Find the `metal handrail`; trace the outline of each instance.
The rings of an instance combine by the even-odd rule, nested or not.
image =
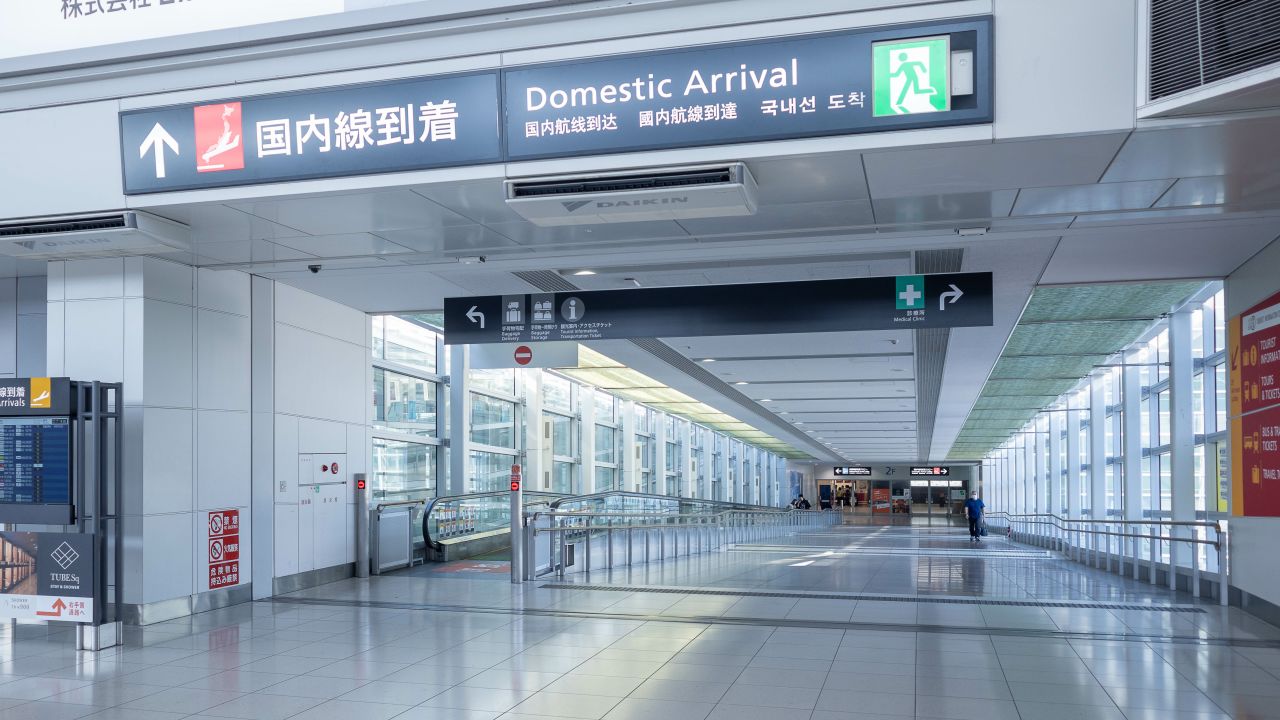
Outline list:
[[[723,506],[727,509],[769,509],[773,510],[786,509],[772,506],[755,505],[716,500],[697,498],[691,498],[617,490],[608,490],[584,495],[564,496],[550,504],[554,508],[558,508],[561,503],[587,501],[612,497],[647,499],[675,502],[679,504],[700,504],[716,506]]]
[[[1219,603],[1224,606],[1229,603],[1230,537],[1227,520],[1181,521],[1147,519],[1131,520],[1065,518],[1051,513],[1017,514],[997,511],[985,514],[990,518],[1004,518],[1011,539],[1049,547],[1064,553],[1067,557],[1088,564],[1091,557],[1093,566],[1110,570],[1115,559],[1117,572],[1123,572],[1125,558],[1129,559],[1135,581],[1140,579],[1140,562],[1146,560],[1150,584],[1157,584],[1157,548],[1159,543],[1168,543],[1167,577],[1170,589],[1177,590],[1178,544],[1186,544],[1191,552],[1191,589],[1195,597],[1201,597],[1201,574],[1199,545],[1216,549],[1218,564],[1218,587]],[[1113,552],[1110,541],[1099,542],[1098,538],[1121,538],[1119,552]],[[1140,550],[1141,540],[1149,540],[1147,557],[1143,558]],[[1146,528],[1146,532],[1126,530],[1130,527]],[[1048,533],[1040,529],[1046,526],[1050,529]],[[1132,552],[1126,552],[1126,543]]]
[[[524,515],[524,580],[534,580],[539,573],[535,560],[538,536],[548,537],[548,566],[542,569],[542,574],[555,572],[564,577],[570,546],[584,545],[585,571],[591,571],[591,538],[604,536],[606,565],[611,570],[615,565],[615,533],[624,533],[625,565],[633,564],[635,535],[638,530],[643,542],[643,561],[649,562],[652,551],[651,537],[656,534],[658,560],[668,558],[667,541],[670,536],[672,553],[680,556],[682,538],[684,556],[721,547],[726,543],[767,537],[776,532],[820,522],[831,523],[838,519],[837,513],[812,510],[763,508],[759,509],[730,509],[715,513],[680,514],[656,513],[539,511]],[[551,521],[549,526],[538,527],[539,520]],[[594,524],[597,519],[607,520],[608,524]]]

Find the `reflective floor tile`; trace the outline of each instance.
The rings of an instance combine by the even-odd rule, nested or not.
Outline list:
[[[252,694],[205,710],[202,715],[211,717],[232,718],[247,720],[285,720],[324,701],[314,698]]]

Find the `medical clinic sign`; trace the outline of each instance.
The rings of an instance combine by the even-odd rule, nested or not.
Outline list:
[[[87,48],[96,46],[238,27],[343,12],[344,0],[159,0],[8,0],[0,5],[0,59]]]
[[[610,153],[936,127],[990,122],[993,116],[991,18],[797,36],[425,78],[409,79],[279,95],[213,98],[198,104],[124,112],[120,117],[126,193],[132,194]]]

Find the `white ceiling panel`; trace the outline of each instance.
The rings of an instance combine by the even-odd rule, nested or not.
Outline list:
[[[518,249],[519,245],[506,237],[481,225],[460,225],[456,226],[378,231],[376,235],[394,243],[424,253],[455,256],[460,254],[490,252]]]
[[[1003,232],[1023,232],[1041,230],[1063,229],[1069,227],[1073,217],[1019,217],[993,220],[988,228],[992,233]]]
[[[496,178],[479,180],[414,186],[413,191],[431,200],[476,223],[483,224],[521,221],[521,217],[509,209],[505,201],[504,180]]]
[[[909,411],[896,411],[874,410],[840,412],[841,411],[812,410],[788,411],[784,417],[798,420],[814,427],[840,425],[852,426],[869,423],[892,425],[910,424],[914,426],[916,422],[916,415],[913,408]]]
[[[1026,188],[1020,191],[1012,214],[1016,216],[1037,215],[1057,215],[1148,208],[1171,186],[1172,180],[1153,180],[1058,187]]]
[[[999,190],[915,197],[902,197],[874,199],[875,220],[882,225],[905,225],[972,220],[1007,217],[1017,196],[1017,190]]]
[[[1063,238],[1041,281],[1045,284],[1160,279],[1205,278],[1225,277],[1280,234],[1280,218],[1269,217],[1245,222],[1194,223],[1188,222],[1156,227],[1101,228],[1095,231],[1073,233]],[[1205,237],[1212,237],[1213,242],[1205,242]]]
[[[186,224],[191,228],[191,236],[193,244],[216,243],[301,236],[307,234],[295,228],[272,222],[221,204],[193,204],[171,206],[148,211],[154,214]]]
[[[1129,226],[1149,226],[1157,222],[1169,223],[1182,219],[1202,219],[1208,217],[1219,217],[1227,215],[1228,211],[1222,206],[1215,207],[1169,208],[1150,210],[1094,214],[1077,216],[1071,225],[1072,229]]]
[[[247,263],[268,262],[315,257],[312,254],[265,240],[246,240],[231,242],[205,243],[197,246],[198,254],[214,263]]]
[[[261,218],[315,235],[366,232],[415,228],[441,228],[450,226],[472,224],[469,220],[407,189],[353,194],[274,199],[229,203],[233,207]]]
[[[1028,187],[1083,184],[1098,181],[1124,140],[1126,132],[1075,137],[1013,141],[939,148],[925,148],[865,153],[863,157],[872,198],[932,196]]]
[[[790,233],[861,227],[870,232],[876,221],[869,201],[861,199],[818,203],[760,205],[754,215],[702,219],[682,220],[678,222],[690,234],[697,237],[717,237],[727,235],[744,235],[785,232]]]
[[[880,412],[909,412],[914,420],[915,398],[903,400],[879,399],[845,400],[835,400],[829,399],[813,400],[781,401],[767,404],[774,411],[789,411],[796,417],[805,417],[806,412],[859,412],[863,413]],[[902,419],[902,415],[887,415],[883,418],[886,422],[895,419]]]
[[[768,204],[808,203],[865,199],[869,196],[859,153],[846,151],[812,155],[804,155],[747,161],[751,172],[762,192],[762,202]]]
[[[677,222],[666,220],[660,221],[553,227],[537,227],[525,221],[487,224],[488,228],[513,240],[519,245],[549,248],[559,246],[577,246],[601,243],[639,242],[689,238],[688,234]]]
[[[1229,176],[1183,178],[1177,181],[1172,188],[1160,198],[1154,207],[1187,207],[1221,205],[1264,207],[1275,207],[1280,205],[1280,168],[1274,173],[1256,176],[1233,175]]]
[[[844,355],[899,353],[910,355],[913,345],[913,332],[904,330],[833,333],[811,333],[683,338],[664,338],[664,342],[693,359],[714,358],[791,357],[798,350],[804,350],[805,354]]]
[[[879,397],[895,398],[914,397],[915,385],[914,380],[871,382],[854,381],[846,382],[802,382],[796,381],[781,383],[751,383],[737,388],[754,399],[769,399],[773,401],[829,398],[834,399]]]
[[[1221,122],[1140,128],[1134,131],[1102,178],[1103,182],[1227,175],[1248,175],[1274,172],[1280,165],[1280,144],[1275,141],[1280,135],[1280,117],[1273,116],[1244,118]]]
[[[807,381],[884,379],[889,380],[908,379],[913,377],[914,358],[902,356],[857,356],[853,357],[795,357],[784,360],[726,360],[704,365],[708,371],[729,382],[772,382],[802,379]]]
[[[316,236],[305,236],[280,240],[278,244],[320,257],[345,257],[363,255],[399,254],[411,252],[411,249],[368,233],[354,233],[338,235]]]

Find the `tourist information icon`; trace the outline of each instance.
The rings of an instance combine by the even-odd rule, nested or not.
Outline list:
[[[873,115],[878,117],[950,111],[949,67],[950,63],[950,39],[947,35],[873,43]]]

